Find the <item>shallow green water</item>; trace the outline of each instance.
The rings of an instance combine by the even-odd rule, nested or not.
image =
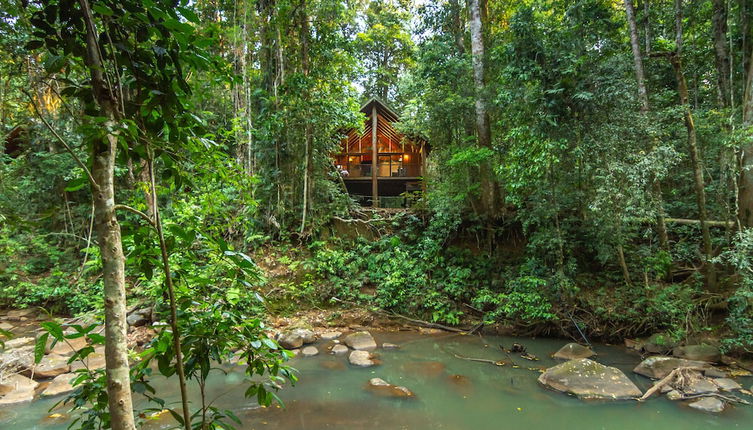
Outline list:
[[[315,357],[294,359],[291,364],[300,371],[300,380],[295,387],[288,387],[281,392],[286,408],[259,408],[252,402],[243,398],[244,388],[240,374],[215,375],[212,380],[210,398],[218,397],[217,404],[234,410],[244,423],[243,429],[413,429],[417,430],[440,429],[514,429],[518,430],[559,429],[660,429],[664,430],[725,429],[753,429],[753,407],[730,407],[721,415],[705,414],[661,398],[642,403],[632,402],[586,402],[542,388],[537,382],[538,372],[527,367],[548,367],[556,363],[548,356],[564,344],[564,340],[485,337],[488,347],[476,336],[439,335],[430,336],[402,333],[376,333],[377,340],[402,344],[400,350],[378,350],[383,365],[365,369],[350,367],[345,356],[336,357],[324,354]],[[0,429],[64,429],[68,423],[44,420],[54,400],[44,400],[0,411]],[[514,342],[522,343],[542,360],[534,363],[512,356],[520,368],[502,367],[457,359],[453,354],[496,360],[508,358],[497,348],[498,344],[510,345]],[[597,344],[598,361],[621,368],[644,390],[650,385],[650,381],[629,372],[640,359],[621,348]],[[393,384],[406,386],[416,393],[417,398],[405,400],[377,397],[363,388],[371,377],[380,377]],[[172,381],[155,381],[162,394],[171,387]],[[154,422],[148,428],[167,428],[170,424]],[[739,381],[747,388],[753,382],[753,378],[744,378]]]

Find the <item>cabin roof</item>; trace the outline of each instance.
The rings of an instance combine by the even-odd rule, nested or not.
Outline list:
[[[360,110],[363,113],[368,117],[370,117],[372,112],[372,108],[376,107],[377,113],[387,120],[391,122],[396,122],[399,120],[399,116],[391,109],[386,105],[386,103],[375,97],[373,97],[363,105]]]

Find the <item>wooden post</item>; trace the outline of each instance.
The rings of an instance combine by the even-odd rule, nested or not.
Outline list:
[[[421,178],[422,194],[426,194],[426,178],[425,178],[427,167],[427,153],[425,143],[422,143],[420,149],[421,163],[420,174]]]
[[[375,104],[372,108],[372,179],[372,207],[379,207],[378,185],[377,178],[378,159],[377,136],[377,120],[378,122],[376,106]]]

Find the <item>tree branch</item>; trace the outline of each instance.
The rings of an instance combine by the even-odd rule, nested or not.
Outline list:
[[[149,225],[156,229],[157,227],[154,221],[147,215],[141,211],[132,207],[126,205],[118,204],[114,206],[114,210],[122,209],[133,213],[139,216],[149,223]]]

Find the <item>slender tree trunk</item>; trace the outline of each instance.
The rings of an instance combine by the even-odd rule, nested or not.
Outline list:
[[[307,215],[311,201],[311,176],[313,132],[313,128],[310,122],[310,118],[306,118],[304,144],[304,171],[303,175],[304,181],[303,186],[302,211],[300,233],[304,233]],[[300,36],[301,42],[301,61],[303,74],[306,79],[306,83],[309,84],[308,78],[310,65],[309,64],[308,42],[309,36],[308,15],[306,7],[306,0],[301,0],[301,32]],[[303,99],[308,100],[308,91]]]
[[[688,136],[688,146],[691,164],[693,172],[695,192],[702,232],[703,250],[708,270],[708,280],[709,287],[714,288],[716,283],[714,265],[710,262],[713,253],[706,206],[705,187],[702,162],[698,150],[696,133],[693,116],[689,102],[689,95],[687,85],[682,68],[681,58],[677,55],[673,53],[670,57],[671,63],[675,71],[676,78],[678,82],[678,91],[684,115],[684,120]]]
[[[741,167],[741,173],[738,186],[738,193],[739,221],[743,226],[753,228],[753,138],[750,138],[750,132],[748,132],[748,141],[744,143],[742,154]],[[745,84],[743,100],[743,127],[753,127],[753,60],[753,47],[749,55],[747,75],[745,80]]]
[[[187,430],[191,430],[191,424],[187,390],[181,341],[181,334],[178,323],[177,316],[177,304],[175,292],[169,260],[168,250],[163,231],[161,217],[158,204],[157,193],[154,170],[154,160],[153,153],[150,153],[150,159],[148,163],[148,169],[150,196],[153,200],[151,205],[153,212],[153,219],[159,242],[165,277],[165,282],[168,292],[171,314],[170,322],[173,335],[173,347],[175,351],[176,360],[175,364],[181,398],[181,402],[184,427]]]
[[[682,52],[683,44],[683,27],[682,23],[683,19],[683,13],[682,9],[683,5],[683,0],[674,0],[675,18],[675,25],[676,41],[675,52],[677,56],[681,56]]]
[[[470,24],[472,55],[472,61],[475,91],[476,129],[479,147],[492,149],[490,122],[485,100],[484,53],[484,46],[481,15],[479,0],[470,0],[470,7],[471,20]],[[496,216],[497,206],[491,168],[488,161],[483,161],[480,165],[482,210],[486,216]]]
[[[105,351],[108,401],[112,428],[116,430],[135,430],[130,383],[130,369],[128,364],[125,277],[125,260],[123,252],[120,227],[116,217],[114,175],[118,138],[114,133],[108,132],[105,141],[95,142],[93,146],[93,156],[92,175],[97,186],[92,191],[95,209],[95,222],[103,266],[105,326]],[[105,82],[103,75],[104,66],[100,56],[97,40],[97,33],[88,0],[78,0],[84,15],[87,34],[86,63],[91,75],[91,81],[95,99],[103,115],[108,119],[103,125],[106,130],[114,129],[117,113],[112,92]]]
[[[666,225],[664,206],[663,195],[660,181],[655,178],[652,185],[654,197],[657,201],[657,213],[656,217],[657,225],[657,231],[659,238],[659,243],[661,248],[667,252],[669,249],[669,240]]]
[[[625,258],[623,246],[620,243],[616,248],[618,259],[619,264],[621,268],[625,282],[629,287],[632,283],[628,267]]]
[[[624,0],[629,30],[634,63],[634,67],[638,89],[638,97],[641,103],[641,111],[645,113],[649,113],[650,107],[645,79],[645,74],[639,42],[637,27],[635,19],[635,13],[632,0]],[[661,185],[658,179],[654,178],[652,185],[652,192],[657,205],[656,225],[660,243],[661,249],[668,249],[668,236],[664,219],[663,198],[661,190]],[[650,48],[650,37],[647,23],[646,36],[646,46]],[[646,12],[646,20],[648,20],[648,0],[644,0],[644,5]],[[630,279],[625,279],[628,283]]]
[[[641,110],[645,112],[649,110],[649,104],[645,82],[643,63],[640,49],[640,45],[637,27],[635,17],[635,12],[632,0],[624,0],[630,36],[632,50],[634,62],[634,66],[638,88],[638,97],[641,104]]]
[[[651,53],[651,47],[652,35],[651,30],[650,9],[650,5],[649,0],[643,0],[644,18],[643,23],[644,27],[645,49],[646,56]]]
[[[715,64],[717,75],[718,91],[721,107],[728,107],[731,105],[730,68],[730,58],[727,37],[727,11],[726,0],[713,0],[713,10],[712,19],[714,46]]]

